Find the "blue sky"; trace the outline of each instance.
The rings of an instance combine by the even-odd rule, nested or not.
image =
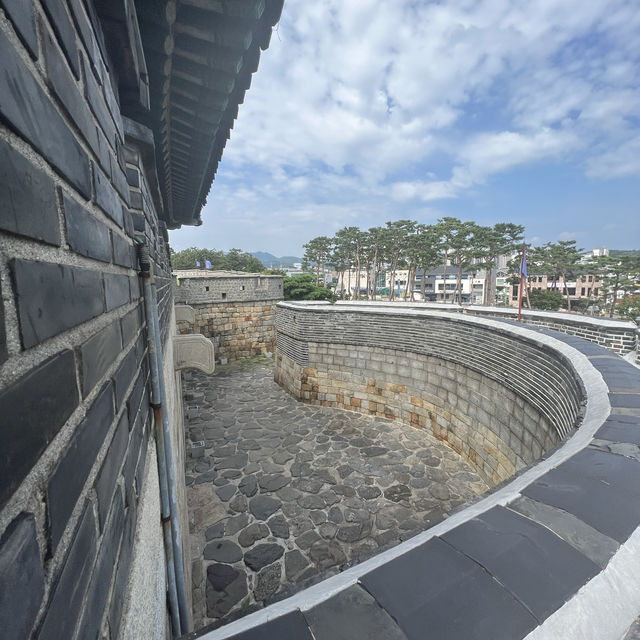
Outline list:
[[[347,224],[366,229],[394,219],[411,218],[429,224],[445,214],[486,224],[509,220],[526,226],[528,240],[538,243],[574,238],[580,247],[640,248],[640,13],[636,0],[539,0],[527,3],[503,0],[444,0],[440,2],[357,0],[285,0],[282,18],[254,76],[202,215],[203,226],[171,231],[171,245],[177,250],[191,246],[271,252],[277,255],[302,255],[302,244],[317,235],[330,235]]]

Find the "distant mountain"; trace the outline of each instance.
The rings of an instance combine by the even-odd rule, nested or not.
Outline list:
[[[279,257],[267,252],[252,252],[251,255],[260,260],[266,268],[277,268],[291,266],[295,263],[301,263],[303,259],[295,256],[287,256]]]

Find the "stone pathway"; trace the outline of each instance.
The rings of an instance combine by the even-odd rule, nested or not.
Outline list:
[[[274,383],[269,359],[263,358],[220,367],[212,377],[191,371],[185,375],[185,408],[187,412],[187,455],[186,474],[191,536],[194,624],[196,629],[213,622],[226,622],[290,594],[441,521],[455,507],[486,491],[487,485],[454,451],[423,431],[392,421],[298,403]]]

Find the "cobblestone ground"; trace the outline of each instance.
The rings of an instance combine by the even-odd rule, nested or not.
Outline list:
[[[186,477],[190,517],[195,629],[216,621],[225,622],[299,590],[310,583],[404,539],[444,519],[453,508],[484,492],[488,487],[457,454],[427,433],[400,423],[344,411],[300,404],[274,383],[270,360],[253,361],[220,367],[212,377],[193,372],[185,375],[185,404],[187,412],[187,443],[205,441],[201,457],[187,457]]]

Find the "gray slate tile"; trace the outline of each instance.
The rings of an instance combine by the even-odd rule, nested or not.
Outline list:
[[[499,505],[446,533],[442,539],[483,566],[490,574],[515,595],[541,622],[561,606],[581,587],[600,570],[598,566],[546,528]]]
[[[602,533],[620,542],[624,542],[640,523],[640,463],[625,457],[590,448],[580,452],[554,470],[546,474],[527,487],[522,493],[531,498],[554,506],[573,514]]]
[[[234,640],[314,640],[300,611],[296,610],[278,618],[269,621],[259,626],[234,636]]]
[[[437,537],[417,548],[391,561],[362,577],[360,581],[367,590],[398,623],[409,640],[422,640],[426,637],[467,640],[510,640],[523,637],[537,625],[535,618],[505,589],[480,566]]]
[[[406,640],[406,636],[385,610],[379,606],[375,599],[360,586],[354,585],[308,611],[304,613],[306,619],[313,633],[315,640],[370,640],[374,638],[383,638],[387,640]]]

